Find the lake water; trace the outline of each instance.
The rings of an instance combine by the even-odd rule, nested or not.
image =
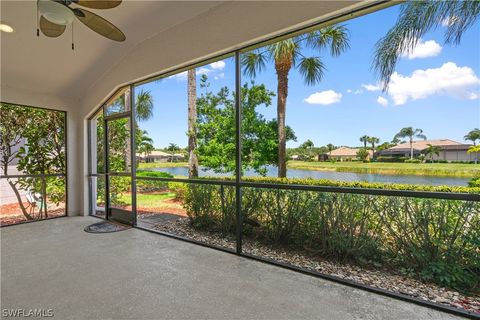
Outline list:
[[[326,179],[349,182],[354,181],[376,182],[383,183],[417,184],[426,185],[439,185],[462,186],[467,186],[470,179],[465,177],[447,177],[427,176],[405,175],[371,174],[346,172],[324,171],[311,170],[291,169],[287,169],[287,177],[292,178],[305,178]],[[170,168],[156,168],[155,171],[167,172],[175,176],[188,176],[188,167],[172,167]],[[229,174],[219,174],[207,169],[207,170],[200,168],[199,175],[202,176],[229,176]],[[277,177],[277,167],[269,166],[267,172],[267,177]],[[245,172],[245,176],[259,176],[252,170]]]

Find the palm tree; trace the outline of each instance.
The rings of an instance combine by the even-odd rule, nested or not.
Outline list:
[[[426,136],[423,134],[423,130],[421,129],[415,129],[412,127],[405,127],[400,130],[400,132],[395,135],[394,139],[399,138],[409,138],[410,150],[410,159],[413,159],[413,139],[414,137],[419,138],[426,140]]]
[[[198,178],[198,159],[196,154],[197,140],[196,125],[197,119],[196,98],[197,100],[196,91],[196,69],[192,69],[187,71],[188,81],[187,87],[188,95],[188,149],[189,169],[189,178]]]
[[[430,155],[431,162],[433,163],[433,156],[435,155],[439,156],[441,149],[439,146],[435,146],[431,144],[427,144],[428,147],[427,148],[425,151],[426,156],[428,156]]]
[[[376,137],[375,137],[371,136],[373,137],[368,137],[368,141],[371,145],[372,147],[373,157],[375,157],[375,150],[376,152],[375,148],[376,144],[378,144],[380,141],[380,139]]]
[[[384,37],[379,40],[376,45],[372,66],[376,73],[378,74],[384,90],[388,89],[388,85],[390,78],[394,71],[399,57],[403,54],[408,52],[412,52],[422,37],[430,30],[436,29],[446,22],[447,26],[444,39],[445,44],[452,44],[456,45],[460,43],[463,33],[469,28],[473,26],[480,15],[480,1],[451,1],[423,0],[421,1],[408,1],[402,4],[401,12],[399,17],[395,24]]]
[[[178,145],[174,143],[170,143],[168,147],[166,149],[171,152],[171,162],[174,162],[174,158],[175,154],[176,151],[180,150],[179,146]]]
[[[367,143],[369,142],[369,138],[371,138],[367,135],[363,135],[365,136],[360,137],[359,141],[364,143],[364,149],[367,149]]]
[[[143,153],[145,157],[146,158],[154,149],[153,142],[154,144],[153,139],[148,136],[148,132],[145,130],[139,130],[139,135],[137,139],[137,149],[138,153],[142,154]]]
[[[137,94],[136,99],[136,111],[135,109],[136,120],[140,122],[141,121],[146,121],[150,119],[153,115],[153,107],[154,109],[153,97],[150,91],[144,91],[143,89]]]
[[[467,153],[473,153],[477,154],[475,156],[475,164],[479,163],[478,162],[478,154],[480,151],[480,146],[470,146],[467,151]]]
[[[395,146],[401,143],[405,143],[405,141],[403,141],[399,138],[395,136],[392,140],[391,143],[394,147]]]
[[[137,123],[141,121],[146,121],[150,119],[153,115],[153,107],[154,109],[153,97],[150,91],[146,91],[142,89],[136,96],[135,103],[135,127],[139,131]],[[125,150],[125,162],[126,168],[131,168],[131,162],[130,158],[131,150],[130,138],[128,135],[125,142],[126,147]],[[117,101],[122,104],[129,103],[130,96],[130,92],[128,90],[124,97],[120,97]],[[125,129],[130,133],[130,127],[129,122],[126,122]],[[123,106],[123,110],[125,110],[125,106]]]
[[[305,142],[300,145],[300,149],[304,149],[304,150],[308,151],[308,159],[310,160],[312,156],[312,152],[311,152],[314,146],[314,143],[309,139],[308,138]]]
[[[310,48],[319,52],[328,47],[332,56],[338,56],[344,51],[349,48],[349,42],[347,29],[342,25],[336,25],[327,27],[269,45],[265,48],[256,50],[242,55],[241,61],[245,74],[253,77],[265,68],[265,63],[269,60],[273,60],[277,76],[277,110],[278,132],[278,177],[286,177],[286,134],[285,123],[288,88],[289,73],[292,68],[296,68],[302,76],[307,85],[313,85],[321,81],[326,69],[321,57],[316,56],[308,57],[304,56],[301,51],[303,47]]]
[[[326,146],[329,152],[329,156],[331,156],[331,152],[335,147],[333,144],[329,143],[330,144],[326,144],[328,145]]]
[[[467,140],[472,141],[474,146],[476,146],[476,140],[480,140],[480,129],[478,128],[474,128],[474,129],[467,133],[468,134],[464,136],[464,139]]]

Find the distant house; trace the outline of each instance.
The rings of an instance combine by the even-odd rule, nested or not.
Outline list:
[[[449,139],[440,139],[438,140],[425,140],[413,141],[412,145],[414,157],[417,157],[422,154],[426,153],[429,144],[440,148],[439,156],[433,154],[433,160],[452,161],[474,161],[475,157],[475,154],[466,152],[471,145],[467,144],[463,144]],[[377,153],[379,156],[402,157],[410,157],[410,146],[409,141],[395,146],[391,148],[383,150]]]
[[[182,154],[172,154],[174,155],[163,151],[155,150],[146,156],[144,155],[146,154],[141,154],[137,153],[137,158],[141,161],[149,163],[158,162],[166,162],[174,160],[172,161],[181,161],[185,159],[185,156]]]
[[[357,159],[357,152],[361,149],[359,148],[340,147],[328,153],[328,155],[329,159],[333,159],[341,161],[349,160],[353,160]],[[367,150],[369,154],[367,158],[371,158],[373,154],[372,150]]]

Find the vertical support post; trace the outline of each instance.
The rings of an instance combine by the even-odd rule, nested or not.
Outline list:
[[[134,85],[130,85],[130,108],[131,112],[130,115],[130,122],[131,128],[130,132],[131,138],[131,147],[130,145],[131,153],[131,178],[132,210],[133,219],[132,222],[133,226],[137,226],[137,211],[136,202],[137,198],[136,189],[136,167],[137,163],[136,152],[136,143],[135,139],[136,135],[136,111],[135,98]]]
[[[42,188],[41,192],[42,196],[42,201],[40,209],[40,218],[48,218],[47,207],[47,194],[46,179],[45,175],[42,175],[41,180],[41,184]],[[44,217],[42,214],[42,209],[44,213]]]
[[[109,177],[110,179],[109,170],[109,166],[108,151],[109,147],[108,138],[108,122],[105,118],[105,106],[103,106],[103,110],[104,132],[104,162],[105,184],[105,219],[107,220],[109,219],[110,209],[110,194]]]
[[[64,181],[65,187],[65,207],[64,211],[66,217],[69,213],[69,206],[68,195],[69,197],[68,190],[69,190],[68,185],[68,162],[69,164],[68,157],[68,127],[67,125],[68,121],[67,116],[68,118],[68,113],[64,111],[64,135],[65,153],[64,157],[65,157]]]
[[[242,205],[242,191],[240,186],[242,171],[241,146],[241,125],[242,121],[241,102],[241,71],[240,52],[236,50],[235,55],[235,115],[236,145],[236,161],[235,180],[236,202],[236,253],[241,255],[242,251],[243,220]]]

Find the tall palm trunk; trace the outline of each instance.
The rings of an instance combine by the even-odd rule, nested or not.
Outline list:
[[[198,177],[198,161],[196,153],[195,153],[197,145],[196,123],[197,119],[196,100],[196,69],[188,70],[188,145],[189,167],[189,178],[194,178]]]
[[[127,134],[125,142],[125,149],[124,153],[125,163],[125,169],[127,172],[131,172],[132,168],[131,149],[131,135],[134,134],[131,130],[130,122],[131,121],[135,121],[135,119],[130,119],[130,121],[127,121],[126,121],[125,125],[125,129],[128,134]],[[127,90],[124,95],[125,110],[131,110],[131,103],[130,90]]]
[[[285,125],[286,111],[286,107],[288,92],[288,75],[291,68],[292,64],[291,58],[286,58],[275,62],[275,66],[276,70],[278,83],[277,94],[277,110],[278,132],[278,178],[284,178],[287,176],[286,159],[286,132]]]
[[[413,137],[411,136],[409,137],[410,149],[410,159],[413,159]]]

